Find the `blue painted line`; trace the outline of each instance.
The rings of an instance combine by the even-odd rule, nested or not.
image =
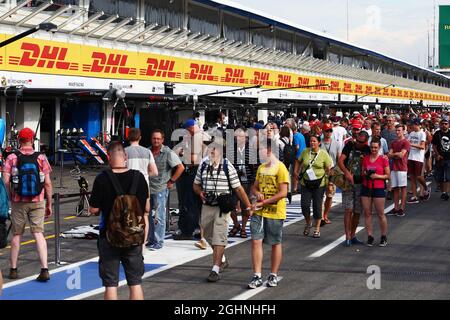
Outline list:
[[[89,262],[74,268],[58,272],[51,274],[51,278],[47,283],[42,283],[35,280],[31,280],[16,286],[12,286],[4,289],[2,294],[0,300],[62,300],[76,296],[97,289],[102,288],[102,284],[99,275],[98,266],[98,262]],[[163,264],[145,264],[145,272],[148,272],[166,266]],[[125,280],[125,275],[122,266],[120,268],[120,281]],[[74,277],[78,274],[80,276],[79,289],[76,287],[77,282]]]

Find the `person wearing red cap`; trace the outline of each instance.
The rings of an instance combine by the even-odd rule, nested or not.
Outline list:
[[[30,128],[24,128],[19,132],[18,137],[20,148],[17,152],[9,155],[5,161],[4,172],[4,181],[10,195],[11,203],[11,213],[12,231],[13,237],[11,241],[11,266],[9,275],[9,279],[18,279],[17,264],[21,241],[22,236],[25,230],[26,222],[29,221],[31,232],[35,240],[41,266],[41,272],[36,280],[44,282],[50,279],[47,262],[47,245],[44,236],[44,220],[52,215],[52,185],[50,176],[51,168],[45,155],[37,152],[33,151],[34,133]],[[25,164],[29,166],[35,166],[39,171],[38,177],[33,175],[39,182],[35,188],[31,188],[25,183],[31,179],[31,174],[21,170]]]

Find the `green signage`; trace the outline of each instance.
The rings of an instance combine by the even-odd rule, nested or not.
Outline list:
[[[439,15],[440,19],[439,28],[439,64],[440,68],[450,68],[450,6],[439,6]]]

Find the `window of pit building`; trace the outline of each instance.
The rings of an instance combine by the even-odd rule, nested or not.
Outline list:
[[[156,23],[162,26],[169,26],[173,28],[184,28],[184,0],[175,0],[171,1],[165,0],[145,0],[145,17],[146,25],[150,25]]]
[[[312,52],[311,51],[311,45],[310,47],[311,40],[298,34],[296,34],[294,38],[294,44],[296,52],[297,55],[301,55],[303,54],[306,56],[310,56]]]
[[[340,63],[340,54],[336,52],[329,51],[328,56],[328,60],[333,63],[338,64]]]
[[[274,34],[272,26],[268,25],[269,24],[264,24],[251,20],[250,25],[251,43],[258,46],[262,46],[268,48],[274,48]]]
[[[228,13],[223,13],[223,32],[224,38],[244,43],[249,43],[249,19],[245,19]]]
[[[101,18],[106,20],[107,16],[105,15],[112,15],[116,14],[122,17],[132,17],[136,20],[137,12],[137,8],[138,2],[135,0],[90,0],[89,11],[89,16],[92,16],[98,12],[102,11],[106,14]]]
[[[325,60],[326,58],[326,43],[319,40],[315,40],[313,44],[313,57],[317,59]]]
[[[280,29],[276,29],[275,31],[276,43],[276,49],[279,50],[292,53],[293,51],[293,33],[285,31]]]
[[[221,36],[220,17],[219,10],[212,8],[191,3],[188,8],[188,29],[195,33],[199,32],[203,34],[209,34],[215,36]]]

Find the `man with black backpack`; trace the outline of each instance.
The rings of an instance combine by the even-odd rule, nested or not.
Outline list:
[[[25,128],[19,131],[18,137],[20,148],[17,152],[10,154],[5,161],[4,172],[3,178],[11,200],[11,215],[12,231],[10,269],[9,279],[18,279],[18,273],[17,264],[21,241],[27,221],[29,221],[31,232],[35,240],[41,266],[41,271],[36,280],[43,282],[50,280],[47,262],[47,244],[44,235],[44,220],[52,215],[52,185],[50,176],[51,168],[45,155],[33,150],[33,146],[35,135],[33,131],[29,128]]]
[[[108,148],[108,153],[111,169],[104,171],[95,178],[90,201],[90,213],[96,215],[101,214],[98,243],[99,257],[99,272],[105,291],[104,300],[116,300],[119,280],[119,267],[122,262],[130,292],[130,300],[143,300],[142,279],[144,271],[144,265],[142,251],[145,238],[145,216],[149,215],[150,210],[148,185],[143,174],[136,170],[129,170],[126,164],[127,156],[121,142],[112,142]]]

